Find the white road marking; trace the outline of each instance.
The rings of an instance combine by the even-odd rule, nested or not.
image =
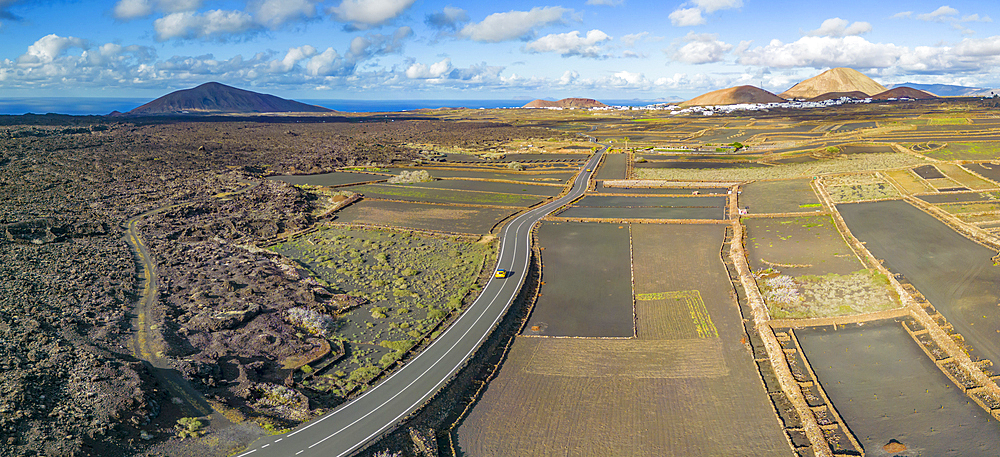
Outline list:
[[[519,240],[516,236],[530,219],[532,221],[524,239],[529,247],[529,251],[525,258],[521,280],[517,288],[518,292],[527,278],[526,274],[530,260],[531,229],[538,221],[533,219],[540,213],[549,214],[552,210],[548,208],[563,206],[562,201],[572,201],[564,198],[541,206],[522,215],[503,229],[504,235],[501,239],[500,255],[503,256],[506,243],[510,229],[520,219],[514,232],[515,248],[512,254],[511,267],[518,254]],[[441,356],[429,367],[398,392],[387,400],[361,417],[328,436],[308,447],[310,449],[335,436],[377,411],[400,395],[415,383],[420,380],[451,352],[478,323],[490,308],[503,290],[505,286],[501,285],[498,289],[497,293],[486,305],[480,306],[481,310],[479,315],[460,338]],[[479,348],[482,343],[492,332],[492,330],[482,336],[478,342],[473,347],[445,377],[435,383],[435,389],[423,395],[419,400],[390,422],[357,444],[363,444],[386,429],[405,415],[410,413],[410,410],[425,400],[430,395],[437,390],[437,386],[448,380],[459,367],[468,361],[468,357]],[[456,321],[443,332],[435,342],[443,340],[450,330],[458,326],[459,322],[469,315],[471,310],[477,306],[484,297],[480,296],[474,302],[467,311],[460,316]],[[351,402],[348,407],[373,392],[404,370],[400,370],[391,375],[374,388],[366,392]],[[313,426],[342,411],[343,409],[333,412],[287,435],[292,436]],[[593,172],[581,172],[574,181],[571,191],[583,182],[588,182]],[[493,321],[491,329],[495,327],[518,294],[514,293],[500,314]],[[428,351],[426,350],[416,356],[407,366],[412,364]],[[492,285],[494,277],[491,277],[484,288],[484,291]],[[339,455],[341,457],[353,451],[358,446],[356,445],[349,450]],[[498,268],[503,262],[502,256],[497,262]],[[254,450],[235,457],[241,457],[256,451]],[[306,449],[298,451],[295,455],[302,454]],[[595,156],[590,162],[595,162],[599,156]],[[587,188],[583,188],[584,194]],[[592,169],[593,165],[588,164]],[[266,444],[263,448],[271,444]],[[278,439],[275,443],[282,440]]]

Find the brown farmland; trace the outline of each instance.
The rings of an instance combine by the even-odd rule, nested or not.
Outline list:
[[[756,214],[800,212],[809,212],[822,211],[823,209],[810,184],[811,179],[793,179],[777,181],[759,181],[742,186],[738,204],[742,207],[749,206],[751,213]]]
[[[720,256],[724,229],[720,227],[633,224],[637,301],[638,339],[544,338],[519,336],[502,368],[458,430],[458,445],[464,454],[478,456],[520,456],[751,455],[792,455],[750,353],[740,341],[744,336],[740,314],[730,295],[732,288]],[[716,332],[698,332],[710,327]]]
[[[513,209],[480,207],[463,207],[424,203],[411,203],[371,200],[356,203],[338,212],[336,222],[385,226],[424,230],[476,234],[485,234],[490,232],[494,225],[517,210]]]

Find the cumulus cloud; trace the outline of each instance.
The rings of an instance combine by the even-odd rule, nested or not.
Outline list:
[[[942,22],[958,14],[958,10],[946,5],[940,7],[934,11],[929,13],[920,14],[916,16],[917,20]]]
[[[416,0],[343,0],[340,5],[329,9],[337,20],[348,23],[354,28],[361,30],[388,23],[400,15],[413,4]]]
[[[130,20],[149,16],[155,11],[159,11],[169,13],[192,11],[196,10],[202,6],[201,0],[119,0],[112,9],[112,16],[120,20]]]
[[[959,10],[947,5],[944,5],[931,12],[926,13],[916,14],[912,11],[905,11],[897,13],[890,17],[894,19],[909,19],[911,18],[923,21],[955,24],[971,22],[993,22],[989,16],[981,16],[977,13],[975,13],[959,17]]]
[[[414,63],[405,71],[405,75],[411,79],[429,79],[440,78],[449,73],[452,69],[450,57],[429,66],[418,63]]]
[[[628,34],[623,36],[618,40],[627,47],[632,47],[639,41],[643,39],[647,39],[651,33],[648,32],[639,32],[641,33]]]
[[[555,23],[563,23],[567,15],[572,14],[573,10],[560,7],[535,7],[528,11],[511,11],[503,13],[495,13],[488,16],[481,22],[469,24],[462,28],[460,35],[475,41],[492,43],[529,38],[536,34],[538,28]]]
[[[712,63],[722,61],[726,53],[733,49],[733,45],[718,40],[718,34],[696,34],[690,31],[682,40],[686,43],[673,53],[673,59],[677,61],[693,64],[701,64]]]
[[[697,7],[706,12],[709,13],[720,10],[733,9],[739,8],[743,6],[742,0],[693,0],[693,2]]]
[[[812,36],[822,36],[839,37],[860,35],[872,31],[872,25],[867,22],[854,22],[852,25],[849,21],[836,17],[824,21],[818,29],[808,32],[807,35]]]
[[[607,57],[603,48],[598,44],[611,40],[611,37],[602,31],[595,29],[581,37],[579,30],[560,34],[550,34],[528,44],[524,48],[530,52],[555,52],[560,54],[564,57],[575,56],[594,58]]]
[[[746,50],[738,60],[739,64],[785,68],[798,67],[811,67],[818,68],[844,66],[850,66],[858,68],[882,68],[893,65],[905,51],[905,48],[893,44],[873,43],[857,36],[841,37],[820,37],[808,36],[791,43],[783,43],[778,40],[773,40],[767,45]]]
[[[263,24],[273,29],[288,23],[292,22],[312,19],[317,17],[318,13],[316,6],[316,0],[255,0],[248,5],[249,9],[258,23]]]
[[[454,31],[458,30],[459,26],[469,21],[470,19],[466,11],[462,9],[447,6],[440,12],[432,13],[427,15],[425,19],[426,24],[436,29]]]
[[[562,76],[559,80],[559,85],[568,85],[573,83],[578,80],[580,76],[578,72],[570,70],[566,70]]]
[[[154,21],[154,28],[157,41],[165,41],[171,39],[215,38],[220,39],[253,31],[259,27],[250,14],[240,11],[211,10],[204,13],[188,12],[173,13]]]
[[[668,16],[673,25],[681,27],[701,25],[707,22],[702,13],[711,13],[721,10],[735,9],[743,6],[742,0],[693,0],[686,5],[683,5],[675,10]]]
[[[407,26],[403,26],[398,28],[393,34],[389,35],[370,33],[364,36],[355,37],[351,42],[348,50],[345,56],[351,62],[355,62],[368,59],[373,56],[391,54],[401,52],[406,39],[410,38],[413,34],[413,29]]]
[[[702,15],[702,11],[698,8],[680,8],[667,15],[673,25],[681,27],[701,25],[706,22]]]
[[[54,34],[50,34],[38,40],[27,48],[27,52],[19,57],[17,60],[18,65],[24,67],[35,67],[52,62],[68,50],[72,48],[86,49],[88,46],[86,41],[82,39],[74,37],[61,37]]]

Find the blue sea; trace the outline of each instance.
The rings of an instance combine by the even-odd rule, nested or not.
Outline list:
[[[19,115],[28,113],[41,114],[52,113],[74,115],[106,115],[113,111],[126,112],[150,101],[146,98],[85,98],[50,97],[46,98],[0,98],[0,115]],[[300,99],[301,102],[321,106],[343,112],[392,112],[431,108],[452,107],[462,107],[474,109],[512,108],[524,106],[529,100],[362,100]],[[610,105],[631,106],[645,106],[654,102],[639,100],[611,100],[601,99],[603,103]]]

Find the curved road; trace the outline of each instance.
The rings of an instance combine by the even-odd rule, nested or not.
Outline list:
[[[236,456],[312,457],[341,457],[355,452],[421,406],[445,385],[488,336],[504,315],[525,281],[530,255],[532,227],[544,216],[585,193],[592,172],[583,171],[577,176],[569,193],[564,197],[526,212],[512,220],[503,228],[497,267],[513,271],[507,279],[491,279],[473,304],[427,348],[390,376],[357,398],[326,415],[310,422],[287,434],[263,438],[254,443],[249,450]],[[584,168],[594,169],[605,150],[606,146],[591,157]]]

